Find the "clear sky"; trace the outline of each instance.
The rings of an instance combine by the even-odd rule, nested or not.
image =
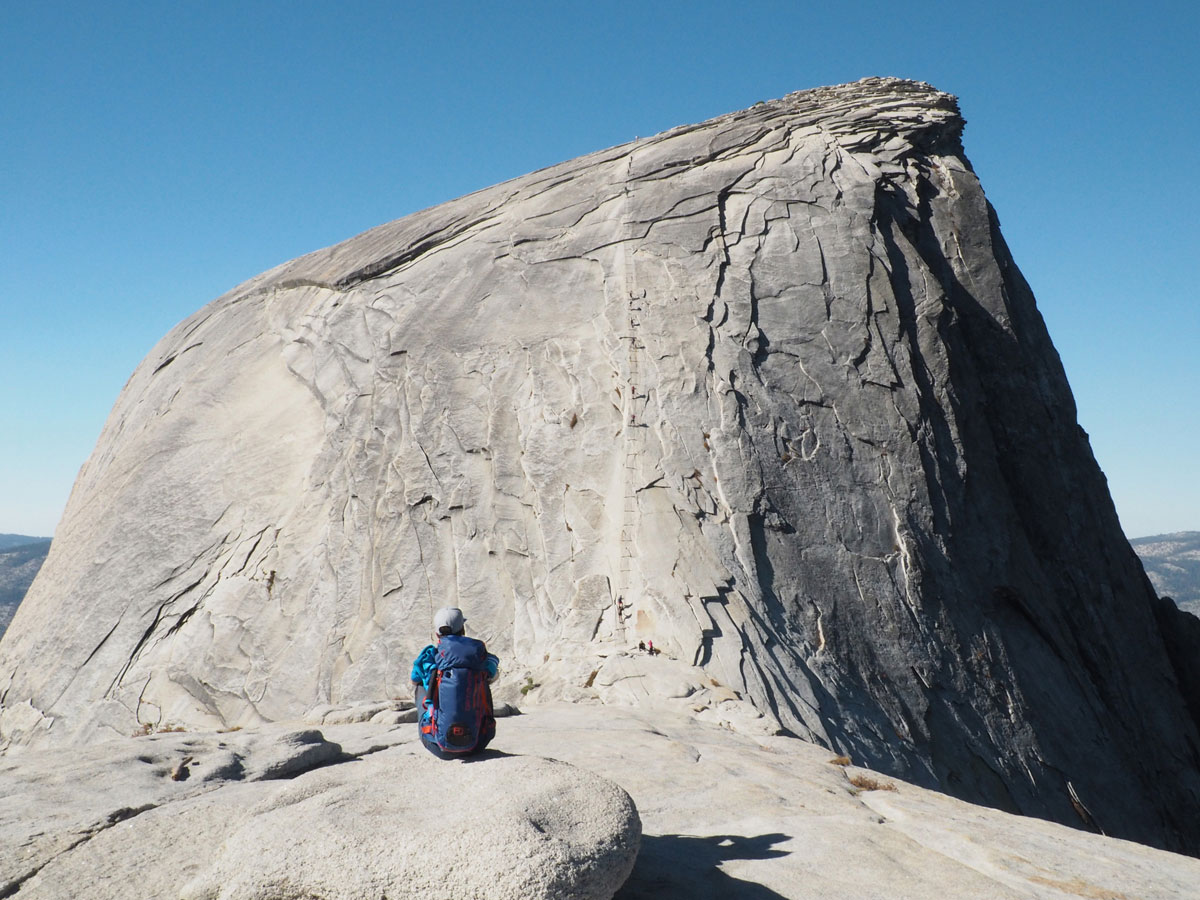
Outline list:
[[[158,339],[183,317],[257,272],[408,213],[572,157],[806,88],[883,74],[919,79],[958,95],[967,122],[964,143],[1063,358],[1087,430],[1129,537],[1200,528],[1200,351],[1200,318],[1195,271],[1200,254],[1200,82],[1195,71],[1200,19],[1195,2],[821,2],[418,3],[414,2],[45,2],[0,7],[0,532],[51,535],[73,482],[126,378]]]

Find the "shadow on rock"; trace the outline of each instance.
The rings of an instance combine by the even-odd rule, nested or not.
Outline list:
[[[789,851],[774,849],[775,845],[791,839],[781,832],[755,836],[723,835],[701,836],[679,835],[643,835],[638,859],[628,880],[615,896],[613,900],[673,900],[785,900],[784,896],[767,887],[729,875],[720,866],[727,861],[765,859],[786,856]]]
[[[521,754],[513,754],[497,749],[489,748],[479,752],[461,757],[446,757],[449,758],[457,758],[464,763],[470,763],[497,759],[502,758],[514,758]]]

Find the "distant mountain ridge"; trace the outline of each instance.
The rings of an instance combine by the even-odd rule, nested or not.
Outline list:
[[[0,534],[0,551],[33,543],[50,540],[50,538],[17,534],[6,534]]]
[[[50,538],[11,534],[0,534],[0,636],[2,636],[46,557],[51,543]]]
[[[1200,531],[1187,531],[1131,539],[1130,544],[1141,559],[1146,572],[1158,595],[1172,597],[1179,607],[1200,616]]]

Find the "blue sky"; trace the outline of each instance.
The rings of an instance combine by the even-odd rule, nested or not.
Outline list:
[[[1195,171],[1200,143],[1200,90],[1194,69],[1200,17],[1193,3],[874,3],[386,3],[50,3],[6,4],[0,15],[0,384],[0,532],[50,534],[116,396],[137,363],[172,325],[231,287],[273,265],[424,207],[565,159],[810,87],[884,74],[924,80],[958,95],[967,121],[964,143],[1063,358],[1080,411],[1129,536],[1200,528],[1200,415],[1200,305],[1193,271],[1200,241],[1200,192]]]

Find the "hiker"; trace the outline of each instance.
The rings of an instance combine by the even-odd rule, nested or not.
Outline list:
[[[644,640],[640,640],[638,646],[638,650],[643,652],[646,650],[646,646]]]
[[[490,684],[498,675],[498,658],[488,652],[482,641],[465,636],[465,617],[459,608],[444,608],[435,613],[434,624],[437,643],[426,646],[414,661],[410,677],[414,687],[414,701],[419,712],[419,734],[425,746],[437,755],[463,755],[483,750],[496,733]]]
[[[647,644],[647,651],[649,655],[653,656],[655,653],[654,645],[652,640],[649,640]]]

